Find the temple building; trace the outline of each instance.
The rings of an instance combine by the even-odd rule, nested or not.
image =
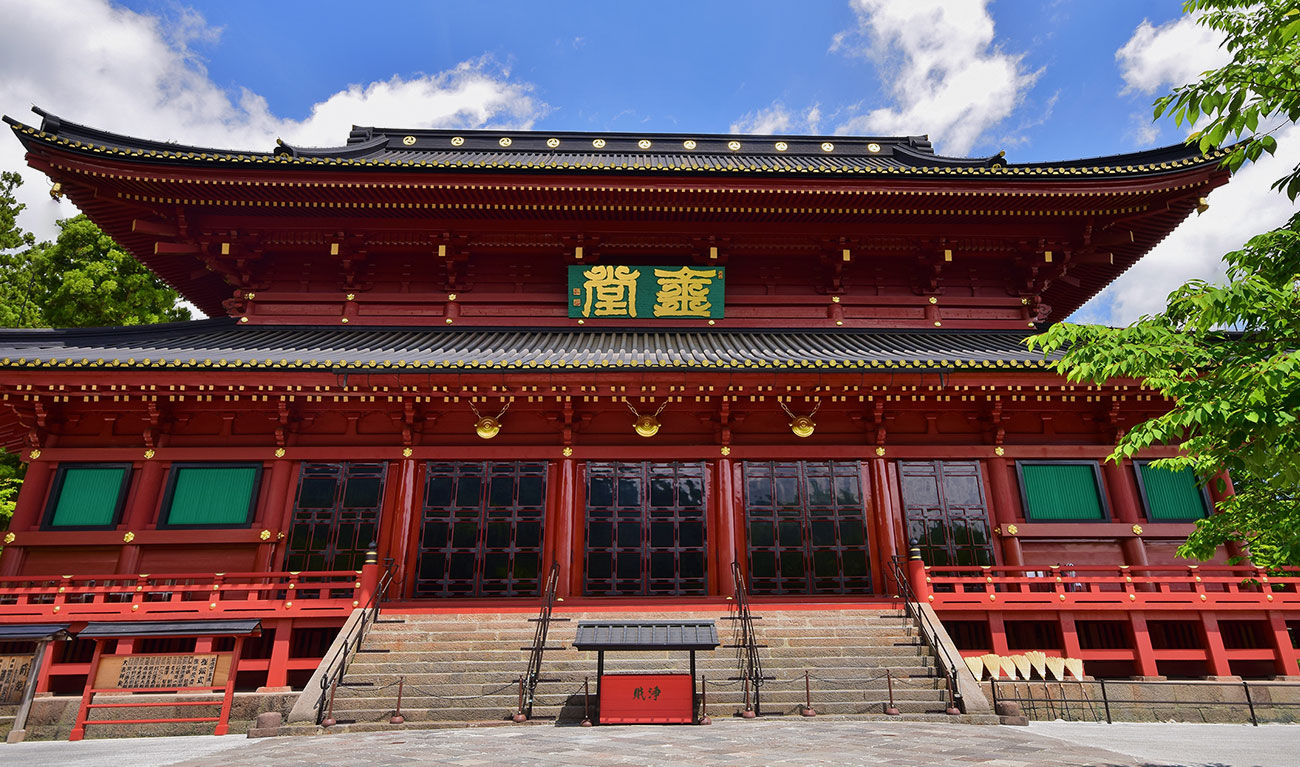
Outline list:
[[[928,569],[911,584],[967,657],[1035,650],[1086,662],[1089,676],[1267,676],[1300,674],[1289,630],[1300,621],[1295,581],[1276,578],[1277,590],[1239,585],[1254,570],[1177,559],[1175,549],[1217,498],[1186,476],[1148,466],[1175,448],[1154,448],[1137,461],[1105,462],[1119,434],[1168,406],[1136,379],[1093,386],[1068,383],[1023,339],[1071,314],[1140,259],[1229,180],[1218,153],[1177,146],[1125,155],[1042,163],[938,156],[927,138],[635,134],[354,128],[340,147],[243,152],[140,139],[76,124],[39,111],[39,127],[5,117],[31,165],[106,232],[211,319],[141,327],[0,331],[0,444],[29,464],[0,560],[0,629],[51,625],[75,639],[51,642],[35,690],[81,696],[95,665],[137,652],[235,652],[231,689],[303,689],[343,625],[376,591],[366,552],[389,574],[383,611],[533,609],[555,564],[563,610],[722,605],[736,595],[735,563],[756,611],[801,604],[883,604],[900,591],[892,561],[915,545]],[[191,623],[160,639],[148,622]],[[116,624],[117,649],[92,637]]]

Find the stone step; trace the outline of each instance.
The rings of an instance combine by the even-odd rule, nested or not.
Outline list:
[[[409,721],[494,721],[505,721],[517,711],[513,702],[504,702],[498,706],[486,706],[469,709],[462,707],[419,708],[403,705],[402,714]],[[883,713],[887,704],[884,699],[860,700],[847,702],[819,701],[814,698],[813,706],[816,711],[827,714],[848,714]],[[339,723],[387,722],[393,713],[393,707],[344,709],[335,704],[334,717]],[[582,696],[576,696],[562,707],[534,707],[534,718],[550,718],[560,722],[581,721],[583,714]],[[937,699],[932,701],[894,701],[900,712],[907,715],[928,714],[944,715],[945,702]],[[764,697],[761,707],[765,714],[797,714],[803,709],[803,700],[779,700]],[[710,715],[725,716],[744,707],[739,701],[725,702],[715,701],[711,698],[709,702]]]
[[[403,690],[403,707],[433,707],[437,701],[474,700],[475,706],[479,700],[508,700],[517,697],[518,686],[509,682],[493,684],[450,684],[433,687],[411,681]],[[853,678],[811,680],[814,697],[830,700],[854,700],[866,694],[873,698],[888,697],[888,687],[883,679],[863,682]],[[916,680],[900,679],[893,685],[896,700],[930,700],[947,691],[939,680]],[[387,687],[375,692],[362,688],[342,689],[335,699],[336,708],[357,706],[359,702],[396,701],[396,687]],[[779,685],[769,684],[762,688],[764,696],[799,699],[805,694],[802,679],[786,679]],[[582,689],[583,679],[560,679],[539,685],[538,696],[544,697]],[[725,686],[710,685],[710,697],[737,697],[744,693],[733,680]],[[591,689],[594,696],[597,687],[595,680],[591,680]]]
[[[515,724],[507,720],[427,721],[410,721],[397,725],[381,722],[340,723],[330,728],[324,728],[313,725],[294,725],[281,729],[281,735],[306,735],[372,732],[394,732],[461,728],[551,726],[557,723],[552,719],[538,718],[528,722]],[[1001,723],[996,715],[906,714],[891,716],[880,713],[833,714],[819,712],[817,717],[806,719],[810,727],[821,721],[865,721],[888,722],[943,723],[978,725],[997,725]],[[714,711],[711,706],[709,712],[715,721],[725,721],[727,726],[745,726],[744,722],[758,720],[741,720],[737,713]],[[780,712],[775,717],[765,709],[762,719],[795,717],[801,719],[796,712]],[[605,725],[616,728],[620,725]]]
[[[349,667],[348,682],[386,683],[399,677],[431,677],[511,679],[527,672],[523,664],[512,667],[504,667],[491,664],[462,664],[415,662],[402,664],[362,663],[358,662]],[[822,670],[823,676],[851,674],[856,671],[861,675],[882,674],[889,669],[897,676],[932,676],[938,673],[932,659],[919,657],[900,664],[896,659],[881,659],[876,663],[865,663],[859,658],[825,658],[814,664],[793,659],[780,663],[763,658],[763,667],[768,673],[783,677]],[[631,659],[621,659],[617,662],[606,661],[606,673],[684,673],[690,666],[684,661],[669,663]],[[597,669],[593,661],[543,661],[542,677],[560,675],[595,676]],[[734,675],[739,667],[733,658],[723,662],[696,662],[697,673],[715,676],[720,673]]]

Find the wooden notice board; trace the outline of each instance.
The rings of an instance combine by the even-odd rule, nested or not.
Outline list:
[[[26,683],[32,667],[33,655],[0,655],[0,704],[15,704],[21,702]]]
[[[184,687],[212,687],[223,686],[227,683],[233,658],[231,653],[216,653],[198,654],[189,653],[185,654],[146,654],[127,656],[104,656],[99,665],[93,686],[98,689],[172,689]]]
[[[693,677],[689,674],[604,674],[600,678],[599,720],[601,724],[661,724],[676,723],[689,724],[694,722]]]

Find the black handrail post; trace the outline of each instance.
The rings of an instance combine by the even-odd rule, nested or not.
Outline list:
[[[321,680],[322,693],[317,703],[317,722],[323,726],[330,726],[334,723],[332,715],[333,697],[347,670],[350,647],[353,655],[359,650],[369,627],[376,622],[380,613],[380,604],[385,597],[387,588],[391,585],[394,563],[390,557],[385,562],[385,569],[366,604],[360,608],[361,612],[357,623],[343,641],[338,651],[326,668],[329,669]],[[377,544],[372,541],[365,555],[365,564],[372,565],[377,564]],[[325,699],[328,690],[330,716],[323,720]]]
[[[758,645],[746,589],[739,562],[732,561],[732,572],[735,589],[737,614],[736,619],[739,623],[741,638],[737,644],[742,665],[741,672],[746,691],[745,707],[741,717],[752,718],[761,715],[761,703],[760,688],[765,678],[758,650]],[[751,685],[753,689],[753,704],[751,708],[748,692]]]
[[[568,620],[552,618],[560,572],[559,562],[553,562],[547,577],[534,635],[533,643],[530,649],[528,668],[526,675],[520,679],[520,698],[518,710],[512,718],[516,722],[523,722],[531,717],[537,687],[540,681],[542,661],[549,630],[549,625],[552,620]]]
[[[1251,722],[1253,726],[1258,726],[1258,722],[1255,709],[1248,682],[1243,680],[1242,684],[1249,710]]]
[[[1098,679],[1099,683],[1105,712],[1106,720],[1108,724],[1113,723],[1106,687],[1105,679]]]

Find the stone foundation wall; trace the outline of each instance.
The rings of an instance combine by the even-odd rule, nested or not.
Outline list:
[[[72,730],[81,696],[45,696],[35,698],[27,723],[27,740],[66,740]],[[279,712],[287,716],[300,693],[247,693],[235,693],[229,724],[231,733],[246,733],[261,712]],[[91,725],[86,728],[86,738],[138,737],[180,735],[209,735],[213,733],[215,722],[121,725]],[[215,716],[219,710],[219,704],[209,707],[182,706],[174,707],[165,706],[92,710],[92,719],[149,718],[180,718],[200,716]],[[96,703],[128,703],[134,700],[163,701],[220,700],[220,696],[198,694],[188,695],[123,694],[96,696]],[[10,706],[0,713],[0,755],[3,755],[3,741],[10,731],[16,706]]]
[[[1163,722],[1250,723],[1250,714],[1245,687],[1240,683],[1187,681],[1167,682],[1106,681],[1104,699],[1100,681],[1062,682],[1023,681],[998,683],[996,700],[1002,703],[1018,697],[1023,714],[1032,720],[1107,721],[1107,700],[1111,722]],[[1300,682],[1250,682],[1249,691],[1258,723],[1300,723]],[[990,700],[994,700],[990,682],[984,681],[982,685]]]

